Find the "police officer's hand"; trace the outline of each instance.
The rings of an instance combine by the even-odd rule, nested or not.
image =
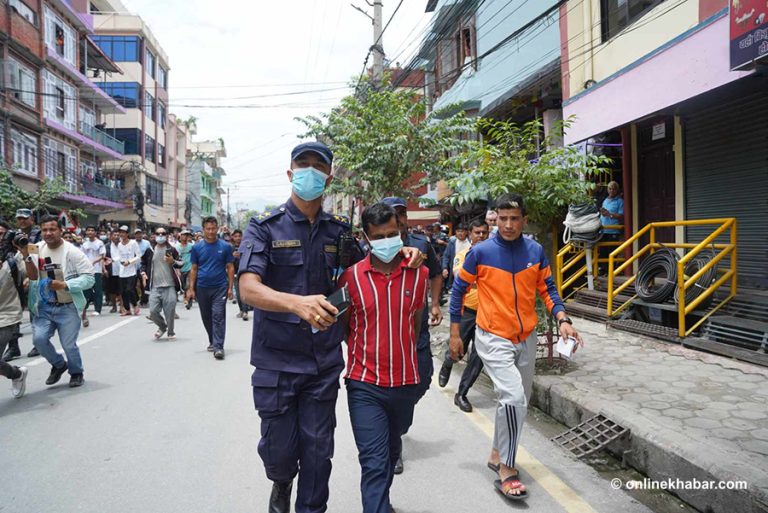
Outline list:
[[[423,264],[426,259],[426,254],[422,253],[419,249],[411,247],[404,247],[401,251],[403,258],[408,261],[408,268],[418,268]]]
[[[335,316],[339,311],[322,295],[314,295],[310,296],[297,296],[297,300],[294,306],[294,313],[315,328],[319,330],[326,330],[337,321]]]
[[[450,355],[452,360],[457,361],[461,360],[464,355],[464,349],[462,341],[459,335],[452,334],[449,343]]]
[[[230,302],[231,301],[234,299],[234,292],[232,288],[229,288],[227,292],[227,298]]]
[[[447,269],[443,269],[442,274],[442,275],[444,279],[448,279],[449,275],[449,271]]]
[[[443,315],[439,305],[432,305],[430,311],[428,323],[431,326],[435,326],[440,325],[443,319]]]

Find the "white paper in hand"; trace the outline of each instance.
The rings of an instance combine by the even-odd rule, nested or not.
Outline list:
[[[566,341],[561,337],[557,340],[556,348],[557,352],[564,356],[566,358],[572,358],[573,349],[574,349],[576,342],[575,338],[569,337]]]

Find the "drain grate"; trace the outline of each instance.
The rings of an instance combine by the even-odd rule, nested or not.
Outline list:
[[[617,439],[629,431],[629,429],[622,426],[604,416],[599,414],[564,432],[550,440],[554,442],[572,453],[579,458],[586,456],[604,448],[609,443]]]

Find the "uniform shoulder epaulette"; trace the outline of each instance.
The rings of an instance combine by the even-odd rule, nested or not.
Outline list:
[[[332,214],[330,216],[330,220],[343,225],[347,228],[350,224],[349,219],[347,216]]]
[[[256,223],[260,225],[270,220],[278,217],[285,213],[284,207],[267,212],[264,212],[254,216]]]

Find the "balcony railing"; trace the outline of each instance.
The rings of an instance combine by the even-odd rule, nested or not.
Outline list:
[[[102,145],[115,151],[121,154],[125,154],[125,143],[115,138],[103,131],[85,123],[80,121],[79,125],[81,133]]]
[[[87,176],[81,176],[80,178],[81,192],[89,196],[115,202],[122,202],[131,196],[131,192],[123,188],[119,188],[119,183],[114,183],[109,185],[98,183],[91,177]]]

